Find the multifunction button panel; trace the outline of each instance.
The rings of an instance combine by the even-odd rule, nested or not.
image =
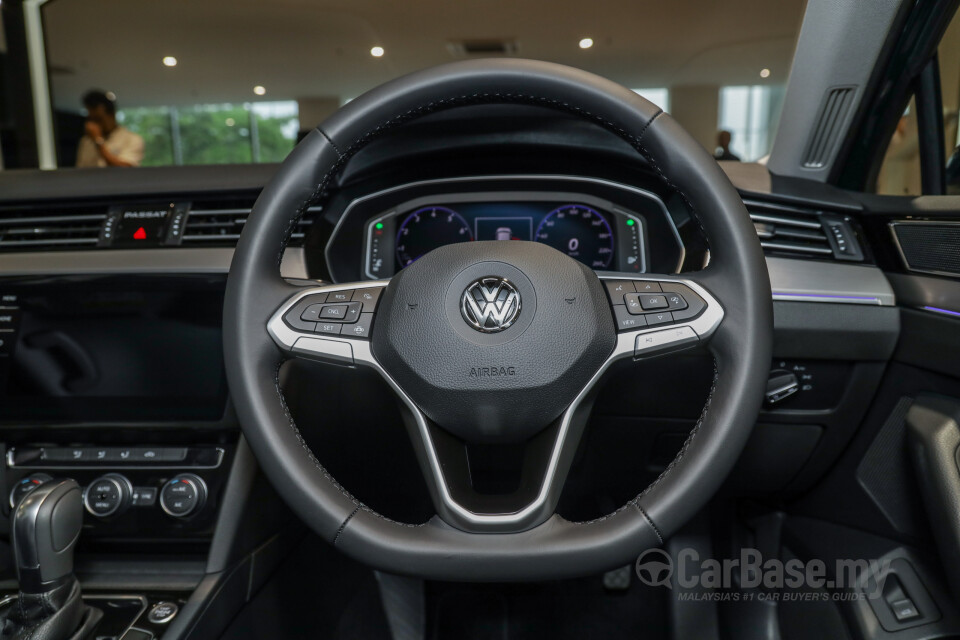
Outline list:
[[[706,302],[689,287],[681,283],[671,282],[620,280],[604,280],[612,304],[618,331],[622,332],[692,320],[700,315],[706,307]]]
[[[711,296],[692,283],[669,280],[643,280],[604,278],[603,282],[609,296],[619,338],[616,354],[624,355],[632,350],[634,357],[641,358],[650,357],[700,344],[705,339],[715,330],[723,316],[722,308]]]
[[[297,331],[332,336],[342,336],[360,339],[369,339],[377,303],[383,287],[369,287],[367,288],[341,290],[324,293],[312,293],[299,300],[284,316],[284,322],[292,329]]]

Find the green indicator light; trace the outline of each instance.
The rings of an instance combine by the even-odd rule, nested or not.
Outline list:
[[[625,223],[629,226],[633,226],[635,223],[636,222],[632,219],[628,219]]]
[[[378,223],[375,225],[378,230],[383,228],[383,223]]]

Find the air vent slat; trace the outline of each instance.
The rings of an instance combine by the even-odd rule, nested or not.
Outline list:
[[[235,245],[251,212],[252,203],[240,205],[235,201],[222,201],[217,203],[194,203],[185,224],[182,244],[189,245],[195,243],[212,244],[217,243]],[[291,240],[296,244],[304,239],[304,230],[313,223],[312,217],[305,217],[298,222],[296,229],[291,235]],[[312,207],[307,210],[307,216],[319,211],[321,207]]]
[[[788,218],[781,216],[775,216],[764,214],[760,214],[750,213],[751,219],[756,222],[765,222],[777,225],[783,225],[801,227],[809,229],[822,229],[821,224],[817,221],[810,221]]]
[[[763,248],[771,250],[803,253],[823,255],[832,255],[833,253],[829,247],[825,247],[784,242],[777,242],[761,241],[760,243]]]
[[[856,86],[834,87],[825,95],[812,133],[801,161],[803,168],[818,169],[827,165],[839,140],[842,129],[852,108]]]
[[[756,230],[761,245],[766,252],[784,256],[811,259],[826,259],[862,261],[863,257],[856,240],[849,218],[834,212],[809,209],[778,203],[746,199],[744,203]]]
[[[0,209],[0,250],[11,251],[91,245],[97,244],[102,224],[106,216],[106,207],[65,207],[59,211],[55,209],[39,210],[35,208],[16,208]]]
[[[51,246],[74,245],[96,244],[98,239],[94,238],[50,238],[43,239],[15,240],[10,240],[0,239],[0,247],[28,247]]]

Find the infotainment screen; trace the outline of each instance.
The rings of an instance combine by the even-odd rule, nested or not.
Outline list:
[[[221,318],[225,276],[71,276],[67,277],[35,277],[0,280],[0,421],[17,420],[97,421],[220,420],[225,407],[226,390],[221,341]]]

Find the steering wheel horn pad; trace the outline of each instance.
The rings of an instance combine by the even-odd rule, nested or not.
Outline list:
[[[434,250],[400,272],[386,288],[378,310],[372,348],[381,365],[432,421],[468,443],[524,442],[556,419],[573,400],[612,351],[616,340],[607,298],[596,274],[587,267],[540,242],[487,242],[458,243]],[[465,321],[461,312],[462,297],[470,283],[491,276],[507,279],[517,290],[521,304],[518,320],[502,332],[480,333]]]
[[[772,353],[772,297],[763,254],[742,200],[711,156],[667,115],[636,93],[589,73],[554,64],[522,60],[475,60],[440,66],[394,80],[352,100],[311,133],[294,150],[262,192],[241,234],[229,273],[224,308],[224,349],[230,393],[246,439],[268,478],[303,521],[346,554],[383,571],[443,580],[540,580],[586,575],[625,565],[673,533],[706,504],[735,464],[758,415]],[[387,282],[304,287],[285,282],[278,271],[281,254],[300,215],[327,191],[344,165],[371,141],[412,120],[442,110],[480,103],[519,103],[559,110],[600,126],[632,145],[684,204],[710,244],[711,264],[699,272],[645,277],[691,291],[705,302],[701,315],[663,329],[653,326],[632,332],[617,331],[604,287],[595,273],[550,248],[518,242],[476,243],[431,252]],[[613,513],[592,522],[574,523],[552,513],[590,409],[593,387],[612,360],[665,352],[694,343],[707,347],[715,358],[716,376],[707,404],[674,462],[648,487]],[[439,514],[424,523],[400,524],[371,510],[336,481],[309,448],[284,400],[278,369],[286,359],[302,356],[372,367],[387,379],[412,416],[409,428]],[[454,474],[441,459],[446,438],[485,442],[510,440],[535,432],[545,451],[542,483],[533,486],[528,505],[480,512],[458,503],[448,483]],[[285,313],[311,294],[373,286],[384,287],[372,325],[372,341],[362,337],[308,335],[285,321]],[[487,275],[508,279],[522,298],[519,316],[501,332],[475,332],[460,315],[461,273],[464,286]],[[470,367],[515,367],[518,376],[469,378]],[[573,340],[565,354],[549,339]],[[556,326],[559,316],[572,325],[569,333]],[[488,265],[504,264],[503,271],[486,273]],[[571,296],[582,312],[570,314]],[[430,321],[417,324],[416,312]]]

